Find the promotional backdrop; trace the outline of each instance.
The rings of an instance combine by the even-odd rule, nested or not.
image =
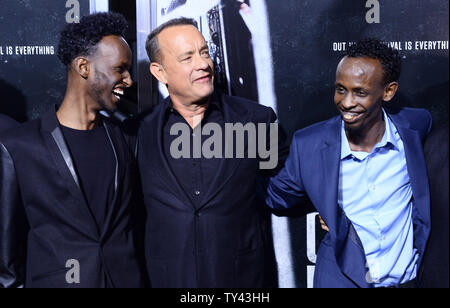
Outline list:
[[[0,113],[6,114],[21,122],[38,117],[53,105],[61,103],[64,96],[66,79],[65,69],[56,56],[59,33],[67,22],[78,22],[81,16],[89,14],[90,8],[88,0],[57,0],[0,0],[0,98]]]

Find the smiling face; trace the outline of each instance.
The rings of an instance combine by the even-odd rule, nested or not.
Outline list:
[[[336,85],[334,101],[345,123],[345,127],[347,131],[367,132],[378,123],[383,121],[382,104],[383,101],[390,101],[394,96],[397,90],[398,86],[397,82],[393,82],[386,85],[383,81],[383,71],[382,66],[379,60],[366,57],[351,58],[345,57],[338,65],[336,77]]]
[[[123,95],[125,88],[131,87],[133,83],[129,72],[132,60],[132,53],[127,43],[122,37],[111,35],[103,38],[98,45],[95,52],[89,59],[88,93],[98,105],[99,109],[105,108],[110,111],[114,111],[118,102],[121,100],[119,95]]]
[[[153,62],[150,68],[152,74],[161,82],[167,85],[172,101],[182,104],[186,106],[208,100],[214,90],[214,73],[213,62],[210,56],[208,46],[202,35],[194,26],[188,25],[170,27],[162,31],[158,36],[158,40],[161,52],[161,63]]]

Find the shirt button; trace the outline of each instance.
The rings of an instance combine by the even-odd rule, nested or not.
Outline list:
[[[198,196],[202,193],[199,191],[195,191],[195,195]]]

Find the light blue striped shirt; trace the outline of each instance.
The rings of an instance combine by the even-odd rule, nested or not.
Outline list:
[[[414,279],[417,273],[417,261],[420,256],[413,243],[413,223],[412,218],[413,198],[410,180],[407,169],[404,145],[395,126],[383,110],[386,127],[386,131],[381,141],[376,145],[371,153],[352,151],[347,140],[343,122],[342,128],[341,159],[338,203],[353,224],[363,245],[367,261],[368,273],[367,278],[375,287],[388,286],[396,286]]]

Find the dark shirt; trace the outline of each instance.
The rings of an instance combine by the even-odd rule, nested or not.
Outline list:
[[[219,169],[221,158],[205,158],[202,154],[200,158],[194,158],[194,133],[201,135],[201,144],[211,136],[203,136],[199,130],[200,126],[193,129],[179,113],[174,109],[170,100],[166,103],[166,115],[163,132],[163,139],[164,151],[169,165],[174,174],[186,193],[190,198],[196,208],[200,207],[203,196],[206,194],[211,184]],[[176,159],[172,157],[170,150],[172,142],[181,136],[180,132],[174,136],[170,136],[171,127],[179,123],[183,123],[189,128],[190,136],[190,158],[182,158]],[[220,125],[223,132],[224,126],[224,119],[222,111],[221,104],[217,98],[213,97],[204,115],[201,125],[203,127],[209,123],[215,123]],[[222,157],[224,157],[224,148],[222,145]]]
[[[102,230],[107,216],[108,210],[114,198],[116,160],[113,149],[105,129],[103,126],[98,126],[92,130],[86,131],[75,130],[67,127],[62,127],[64,136],[70,150],[77,173],[80,185],[86,201],[95,219],[100,230]]]

